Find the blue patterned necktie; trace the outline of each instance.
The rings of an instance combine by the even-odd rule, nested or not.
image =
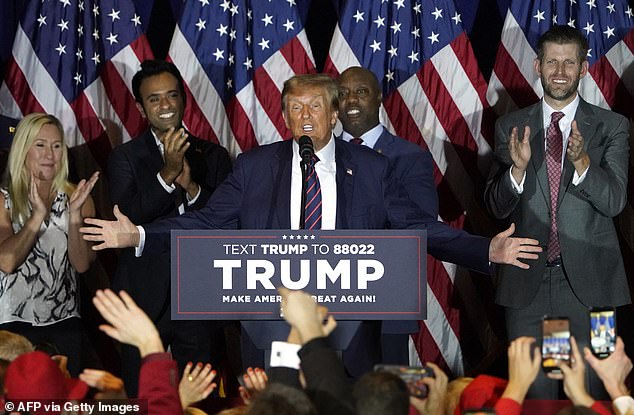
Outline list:
[[[313,155],[307,167],[306,182],[305,222],[305,229],[310,230],[317,229],[321,229],[322,208],[321,190],[319,180],[315,170],[315,165],[319,160],[318,156]]]

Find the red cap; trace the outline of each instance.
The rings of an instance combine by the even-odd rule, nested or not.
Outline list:
[[[478,375],[462,392],[459,403],[454,413],[460,415],[465,409],[470,409],[488,407],[492,408],[504,392],[508,382],[503,379],[486,375]]]
[[[89,388],[87,384],[78,379],[68,379],[63,375],[56,362],[51,359],[47,354],[39,351],[21,354],[7,368],[4,384],[6,392],[6,399],[12,400],[47,399],[81,399],[85,397]]]

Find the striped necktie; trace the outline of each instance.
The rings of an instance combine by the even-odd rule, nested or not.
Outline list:
[[[313,155],[307,167],[306,188],[305,217],[305,229],[311,230],[316,229],[321,229],[322,207],[321,190],[319,180],[315,170],[315,165],[319,160],[318,156]]]
[[[565,114],[562,112],[553,112],[551,116],[551,122],[547,130],[546,139],[546,160],[551,200],[551,223],[548,247],[547,250],[547,260],[552,261],[560,256],[560,248],[558,236],[557,219],[557,205],[561,176],[561,164],[563,149],[563,136],[558,123]]]

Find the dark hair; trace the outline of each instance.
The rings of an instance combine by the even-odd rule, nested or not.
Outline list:
[[[164,73],[169,73],[175,77],[183,100],[183,104],[186,105],[186,96],[184,86],[183,79],[177,67],[173,63],[162,60],[146,60],[141,63],[141,68],[134,76],[132,80],[132,89],[136,102],[142,104],[142,98],[140,92],[140,87],[143,81],[148,78],[154,76]]]
[[[332,109],[337,110],[339,105],[338,94],[338,88],[336,83],[330,76],[323,74],[303,74],[301,75],[297,75],[290,78],[284,83],[282,93],[282,110],[284,111],[286,108],[287,95],[292,91],[299,88],[308,86],[309,87],[320,87],[325,90]]]
[[[591,408],[583,406],[577,405],[579,406],[571,406],[565,407],[558,411],[556,415],[589,415],[596,414],[596,412],[591,409]]]
[[[312,403],[304,392],[298,389],[278,383],[269,383],[266,388],[256,395],[246,413],[248,415],[318,415],[317,411]]]
[[[389,372],[381,371],[365,373],[355,384],[353,390],[353,397],[357,414],[372,415],[407,415],[409,412],[409,394],[406,383],[397,375]]]
[[[537,56],[540,61],[542,61],[544,54],[544,44],[548,42],[550,43],[563,44],[569,44],[573,43],[577,45],[579,53],[578,57],[580,63],[585,61],[587,57],[587,52],[589,47],[587,39],[583,35],[578,29],[565,25],[555,25],[549,29],[549,30],[542,34],[537,43]]]

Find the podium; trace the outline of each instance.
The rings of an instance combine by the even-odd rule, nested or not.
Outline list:
[[[257,349],[268,350],[272,341],[286,339],[289,328],[280,313],[280,300],[275,288],[282,286],[291,289],[300,289],[313,295],[316,301],[325,306],[338,321],[338,326],[329,339],[334,349],[346,350],[362,320],[422,320],[426,318],[426,230],[340,230],[328,231],[288,230],[210,230],[200,231],[172,230],[172,283],[171,319],[198,319],[239,320]]]

